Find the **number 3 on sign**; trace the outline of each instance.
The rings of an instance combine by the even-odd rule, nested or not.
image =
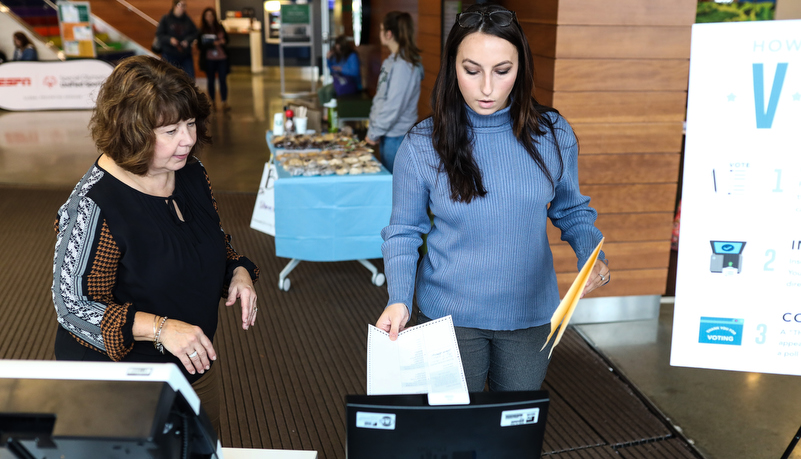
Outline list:
[[[764,344],[766,340],[766,333],[767,327],[765,324],[761,324],[756,327],[757,329],[758,334],[755,340],[757,344]]]

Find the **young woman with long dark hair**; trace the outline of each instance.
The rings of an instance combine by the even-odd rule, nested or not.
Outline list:
[[[15,48],[13,54],[13,61],[37,61],[38,57],[37,50],[28,37],[22,32],[15,32],[13,36],[13,40]]]
[[[380,26],[381,43],[390,50],[391,55],[382,63],[376,93],[373,99],[369,120],[369,126],[366,141],[371,144],[380,143],[380,160],[391,173],[397,150],[405,134],[418,120],[417,108],[420,92],[420,85],[423,75],[419,51],[415,43],[413,22],[409,13],[394,11],[385,16]]]
[[[200,38],[198,42],[200,67],[207,74],[207,91],[215,111],[217,107],[216,102],[215,78],[219,78],[220,90],[220,97],[224,111],[230,110],[227,100],[228,91],[227,84],[227,76],[229,72],[228,46],[228,35],[221,23],[219,22],[214,8],[208,7],[202,12],[200,30]]]
[[[415,289],[420,312],[417,323],[452,315],[469,391],[482,391],[488,379],[490,391],[539,389],[547,370],[549,349],[541,350],[550,331],[550,318],[561,300],[546,230],[549,218],[577,254],[579,268],[585,263],[603,236],[594,225],[597,214],[579,190],[577,161],[578,143],[571,127],[555,109],[542,106],[532,96],[534,71],[529,45],[514,13],[496,5],[478,4],[461,13],[448,36],[431,99],[433,115],[412,128],[397,153],[393,181],[393,207],[390,224],[383,231],[383,250],[390,302],[376,324],[394,339],[410,319]],[[585,288],[584,295],[609,281],[610,273],[602,253]],[[427,233],[427,251],[418,265],[418,249]]]

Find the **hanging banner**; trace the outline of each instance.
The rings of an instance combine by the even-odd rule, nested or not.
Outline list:
[[[677,281],[670,365],[779,374],[801,375],[801,155],[798,150],[801,138],[801,21],[783,21],[700,24],[693,25]]]
[[[92,58],[96,57],[96,50],[94,40],[94,33],[91,22],[90,6],[89,2],[58,2],[57,4],[63,51],[67,57],[86,58]]]
[[[98,60],[73,60],[67,61],[11,62],[0,65],[0,108],[12,111],[65,109],[92,109],[95,104],[95,99],[100,86],[111,73],[114,68],[106,62]]]

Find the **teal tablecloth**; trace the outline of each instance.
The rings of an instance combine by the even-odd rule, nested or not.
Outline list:
[[[392,176],[383,166],[381,172],[373,174],[316,176],[312,177],[291,176],[277,163],[278,178],[275,182],[275,244],[277,256],[308,261],[337,261],[381,258],[381,230],[389,223],[392,201]]]

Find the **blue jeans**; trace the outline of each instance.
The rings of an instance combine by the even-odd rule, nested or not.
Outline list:
[[[226,102],[228,91],[227,85],[228,63],[227,59],[223,59],[221,60],[207,60],[205,69],[207,76],[207,88],[210,100],[214,103],[215,97],[215,73],[219,79],[220,85],[220,94],[222,102]]]
[[[405,136],[392,137],[384,136],[381,139],[379,144],[380,148],[380,158],[381,162],[391,174],[393,170],[394,160],[400,145]]]
[[[195,76],[194,67],[194,63],[193,59],[191,55],[185,56],[179,56],[169,55],[165,53],[162,56],[164,60],[165,60],[174,66],[179,68],[183,70],[194,80]]]
[[[549,362],[550,344],[544,349],[540,351],[550,332],[550,324],[512,331],[499,331],[460,327],[454,327],[469,392],[482,392],[488,380],[489,391],[510,391],[539,390],[545,378]],[[432,320],[418,312],[417,323],[421,324]]]

